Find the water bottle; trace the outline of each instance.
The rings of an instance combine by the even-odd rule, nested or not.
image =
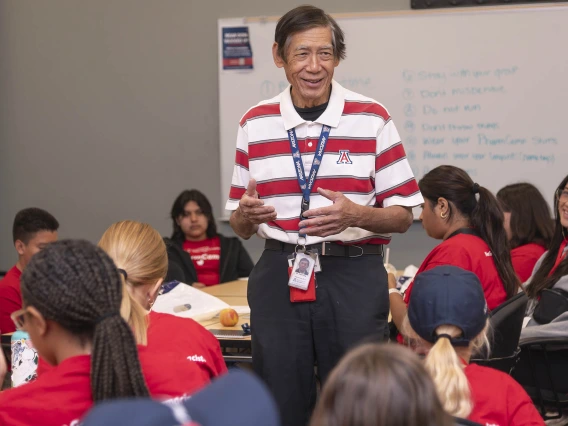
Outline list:
[[[38,355],[27,333],[23,331],[16,331],[11,338],[11,351],[12,355],[11,359],[12,373],[12,387],[17,387],[21,385],[34,380],[37,376]]]

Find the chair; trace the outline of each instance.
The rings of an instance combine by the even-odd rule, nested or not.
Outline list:
[[[512,374],[515,379],[523,386],[534,402],[540,409],[541,414],[545,420],[562,418],[562,411],[568,407],[568,336],[559,338],[534,338],[523,341],[520,346],[521,352],[518,362]],[[557,415],[547,415],[547,407],[557,409]]]
[[[471,362],[481,365],[491,367],[510,374],[518,358],[520,351],[518,347],[519,340],[528,299],[524,291],[516,295],[493,310],[490,315],[490,322],[492,329],[492,341],[490,357],[486,355],[480,358],[472,359]]]

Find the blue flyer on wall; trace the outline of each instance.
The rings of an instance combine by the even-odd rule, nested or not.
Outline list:
[[[226,70],[253,69],[253,64],[252,51],[249,36],[249,27],[226,27],[222,29],[223,55],[223,69]]]

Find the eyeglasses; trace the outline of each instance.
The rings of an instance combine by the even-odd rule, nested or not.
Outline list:
[[[566,189],[561,189],[559,188],[556,192],[556,197],[558,201],[560,201],[564,202],[568,201],[568,190]]]
[[[25,313],[27,312],[27,308],[23,308],[12,313],[10,316],[17,330],[22,330],[23,332],[25,325]]]

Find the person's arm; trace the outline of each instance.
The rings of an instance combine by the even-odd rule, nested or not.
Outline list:
[[[265,223],[276,219],[277,215],[274,206],[265,206],[263,201],[259,199],[259,195],[256,189],[256,180],[250,179],[246,190],[240,199],[238,208],[232,214],[230,218],[230,224],[235,233],[243,239],[248,239],[257,232],[259,224]]]
[[[349,227],[358,227],[374,233],[405,233],[413,222],[412,208],[395,205],[384,208],[377,208],[359,205],[351,201],[343,193],[318,188],[318,193],[334,203],[330,206],[312,209],[305,212],[304,216],[312,218],[300,222],[300,227],[305,234],[322,237],[339,234]]]
[[[402,324],[407,312],[407,308],[402,295],[398,292],[393,292],[389,294],[390,307],[392,320],[401,334],[402,334]],[[388,285],[389,289],[397,289],[396,281],[396,277],[392,273],[388,273]]]
[[[0,347],[0,388],[3,383],[7,372],[8,371],[7,366],[6,360],[4,356],[3,350]]]

